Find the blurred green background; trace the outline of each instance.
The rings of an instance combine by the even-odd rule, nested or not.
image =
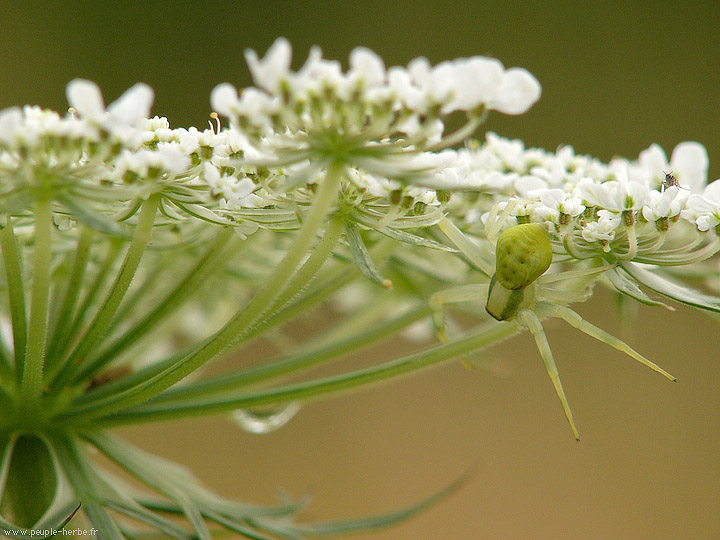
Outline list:
[[[675,312],[642,307],[627,321],[619,322],[611,294],[601,291],[579,311],[589,320],[618,335],[679,378],[674,385],[622,355],[558,323],[547,330],[583,440],[576,445],[531,339],[525,335],[494,349],[491,372],[454,365],[357,394],[305,407],[288,426],[276,433],[257,437],[243,432],[224,419],[196,420],[124,430],[129,440],[185,464],[217,491],[253,502],[270,502],[281,488],[297,496],[312,492],[309,518],[356,516],[397,508],[437,490],[472,466],[475,472],[467,488],[420,516],[399,526],[359,538],[435,540],[453,538],[544,539],[707,539],[720,537],[720,386],[718,322],[682,307]],[[154,113],[168,117],[173,126],[206,125],[211,88],[227,80],[241,87],[251,83],[241,53],[248,46],[263,53],[278,35],[291,39],[299,68],[312,44],[321,45],[327,57],[346,61],[349,51],[360,44],[372,48],[391,66],[424,54],[433,62],[478,54],[496,56],[508,66],[526,66],[543,84],[543,98],[523,117],[491,115],[486,128],[549,150],[566,143],[606,161],[616,154],[632,157],[655,141],[669,152],[681,140],[704,142],[710,156],[710,180],[720,176],[719,112],[720,98],[720,7],[717,2],[466,2],[456,0],[332,2],[49,2],[0,0],[0,107],[28,103],[65,110],[64,86],[74,76],[98,81],[109,103],[138,80],[150,84],[156,91]]]

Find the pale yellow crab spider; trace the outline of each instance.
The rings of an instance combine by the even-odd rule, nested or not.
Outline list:
[[[620,351],[671,380],[676,379],[664,370],[629,347],[626,343],[584,320],[579,314],[568,308],[567,304],[586,301],[591,294],[591,286],[602,273],[614,267],[599,259],[589,262],[595,266],[557,273],[545,274],[552,262],[552,247],[549,232],[544,224],[530,223],[512,226],[497,237],[495,268],[489,267],[482,249],[448,221],[440,222],[440,228],[474,266],[490,277],[489,283],[480,283],[449,288],[433,294],[430,299],[437,336],[447,342],[444,327],[444,305],[449,303],[486,301],[486,311],[496,319],[504,323],[517,324],[531,331],[575,438],[580,439],[541,320],[548,318],[559,318],[588,335]]]

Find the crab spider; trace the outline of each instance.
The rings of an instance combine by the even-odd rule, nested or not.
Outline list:
[[[559,318],[586,334],[626,354],[635,360],[674,381],[673,376],[638,353],[621,340],[588,322],[566,305],[585,301],[590,297],[592,284],[606,271],[616,266],[601,260],[590,261],[594,266],[557,273],[545,274],[552,261],[552,245],[545,225],[534,223],[515,225],[503,232],[497,239],[495,268],[489,283],[481,283],[449,288],[433,294],[429,299],[438,338],[447,342],[444,327],[444,304],[463,302],[486,302],[486,311],[498,321],[517,325],[531,332],[575,437],[579,441],[579,436],[542,323],[545,318]],[[441,229],[471,261],[481,263],[483,258],[479,248],[464,238],[459,230],[446,223],[441,223]],[[487,269],[476,264],[483,272]]]

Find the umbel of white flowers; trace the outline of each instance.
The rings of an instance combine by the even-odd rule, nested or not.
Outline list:
[[[431,66],[426,58],[417,58],[404,67],[385,68],[382,59],[366,48],[355,48],[350,55],[350,70],[343,72],[338,62],[324,59],[319,48],[313,48],[303,67],[297,73],[290,70],[291,45],[283,38],[276,41],[261,61],[254,51],[246,51],[246,58],[257,87],[245,89],[241,94],[229,83],[219,85],[210,96],[215,110],[231,119],[231,126],[240,128],[255,149],[244,159],[268,165],[294,165],[290,186],[299,185],[315,175],[333,161],[341,160],[367,172],[387,178],[405,178],[423,173],[436,165],[431,156],[422,154],[421,150],[437,150],[461,141],[473,132],[488,111],[495,110],[509,114],[522,114],[540,97],[540,85],[530,73],[521,68],[505,69],[499,60],[482,57],[462,59]],[[459,110],[467,116],[467,126],[450,136],[444,132],[443,117]]]
[[[175,219],[193,217],[256,229],[241,211],[276,205],[284,198],[303,198],[303,193],[292,194],[295,187],[318,182],[331,160],[345,160],[349,179],[363,195],[359,200],[380,199],[392,206],[399,193],[428,208],[439,206],[434,190],[493,193],[492,205],[464,202],[457,196],[453,203],[471,222],[495,206],[509,218],[549,222],[559,230],[575,229],[580,234],[568,236],[568,250],[584,258],[588,244],[605,250],[637,219],[656,223],[660,234],[679,218],[695,223],[698,231],[707,231],[720,225],[720,183],[707,185],[707,153],[698,143],[683,143],[676,148],[670,161],[656,144],[640,154],[638,161],[616,160],[607,165],[585,156],[576,156],[570,146],[553,153],[535,149],[525,150],[522,143],[488,135],[487,143],[458,150],[440,150],[475,129],[488,109],[517,115],[527,110],[539,97],[540,85],[524,68],[504,69],[500,61],[480,57],[444,62],[432,68],[424,57],[411,61],[407,68],[388,68],[373,52],[359,47],[351,54],[349,70],[344,73],[337,62],[324,59],[315,47],[299,72],[290,71],[290,45],[279,38],[261,61],[253,50],[245,54],[258,87],[245,89],[240,96],[228,83],[218,86],[211,95],[214,108],[232,119],[229,130],[170,129],[166,118],[147,119],[154,94],[148,86],[139,83],[106,108],[96,84],[82,80],[71,81],[67,92],[72,114],[61,117],[57,113],[33,107],[0,110],[0,144],[4,150],[0,182],[14,192],[34,177],[19,172],[28,159],[39,167],[68,168],[62,183],[53,187],[96,207],[99,213],[112,215],[132,200],[163,191],[165,208]],[[445,134],[442,116],[455,111],[465,111],[469,123],[455,134]],[[680,185],[662,188],[665,171],[672,171]],[[269,176],[258,177],[257,166],[272,166]],[[626,244],[624,256],[631,259],[635,248]],[[177,187],[181,184],[185,190],[180,198]],[[584,244],[576,250],[574,239]],[[11,203],[26,199],[12,197]]]
[[[720,312],[720,300],[686,285],[690,274],[675,267],[696,263],[691,277],[718,274],[708,259],[720,250],[720,180],[707,184],[708,158],[702,144],[681,142],[669,156],[655,144],[632,160],[617,158],[606,164],[565,146],[551,153],[488,133],[482,141],[471,139],[488,113],[524,114],[540,96],[540,85],[524,68],[506,68],[496,59],[473,57],[431,65],[424,57],[388,70],[378,56],[363,47],[352,51],[347,72],[314,48],[299,71],[291,71],[291,45],[279,38],[261,60],[253,50],[245,53],[256,86],[240,91],[225,83],[212,91],[212,107],[230,120],[227,128],[171,128],[166,118],[149,117],[154,92],[138,83],[107,107],[96,84],[77,78],[67,86],[68,114],[28,106],[0,110],[0,235],[12,338],[0,337],[0,452],[9,474],[0,474],[0,492],[15,478],[8,501],[28,510],[25,479],[40,470],[30,458],[15,459],[12,452],[33,452],[54,467],[63,504],[53,513],[36,503],[23,525],[43,524],[49,530],[60,528],[78,510],[77,498],[92,525],[122,537],[116,518],[123,513],[175,538],[209,538],[208,519],[249,537],[303,537],[398,521],[421,507],[375,519],[306,528],[287,518],[296,505],[268,513],[210,495],[185,473],[109,435],[112,426],[250,408],[235,417],[253,420],[252,408],[330,395],[477,352],[525,329],[531,332],[574,434],[579,437],[541,321],[557,317],[672,380],[673,376],[569,308],[590,298],[598,280],[642,304],[665,305],[646,291],[708,311]],[[321,303],[353,305],[339,325],[330,324],[319,339],[277,359],[198,381],[185,378],[232,347],[263,335],[277,337],[282,324]],[[428,320],[429,313],[441,344],[355,370],[289,384],[283,379]],[[165,498],[158,504],[137,495],[87,458],[86,446],[91,445]],[[460,337],[445,322],[445,305],[464,301],[481,324]],[[185,307],[195,315],[184,338],[194,341],[182,352],[149,351],[172,342]],[[169,507],[185,514],[190,531],[154,512]],[[447,115],[465,116],[465,125],[450,133],[444,126]],[[210,294],[197,294],[203,283],[218,284]],[[111,370],[131,359],[133,370]],[[15,527],[0,516],[5,531]],[[30,536],[18,527],[17,539]]]

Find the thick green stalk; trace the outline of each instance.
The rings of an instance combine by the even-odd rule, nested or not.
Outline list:
[[[50,284],[50,268],[52,259],[51,244],[51,226],[52,216],[50,200],[39,196],[35,203],[35,243],[33,257],[32,295],[28,328],[28,340],[22,378],[20,395],[21,405],[32,406],[36,405],[43,390],[43,376],[48,323],[48,303]]]
[[[88,404],[84,409],[93,409],[93,416],[110,413],[143,402],[160,393],[220,354],[243,338],[252,328],[254,324],[266,314],[295,273],[336,201],[337,191],[344,169],[343,164],[333,164],[329,169],[315,196],[313,203],[305,218],[292,246],[250,302],[200,348],[171,367],[149,380],[142,390],[132,389],[120,396],[115,396],[107,402]]]
[[[330,221],[322,238],[306,261],[287,283],[273,301],[269,311],[276,312],[284,306],[294,297],[298,294],[317,276],[319,271],[336,246],[341,236],[343,228],[343,221],[341,217],[336,217]]]
[[[10,355],[9,349],[3,339],[0,338],[0,388],[4,385],[10,388],[10,384],[14,385],[14,362]]]
[[[87,332],[69,355],[64,358],[62,370],[52,383],[53,388],[58,389],[67,384],[78,367],[90,354],[102,339],[130,285],[152,233],[152,229],[160,199],[159,195],[154,195],[144,202],[141,209],[138,222],[133,239],[129,247],[119,273],[108,296],[91,323]]]
[[[52,457],[45,441],[34,435],[21,435],[14,443],[12,456],[8,469],[3,500],[10,507],[14,519],[14,523],[24,528],[31,528],[45,512],[55,496],[58,483]]]
[[[10,312],[13,334],[16,379],[19,387],[22,378],[27,340],[27,324],[24,293],[23,268],[21,254],[14,232],[11,218],[8,217],[6,224],[0,232],[0,242],[2,247],[8,290]]]

